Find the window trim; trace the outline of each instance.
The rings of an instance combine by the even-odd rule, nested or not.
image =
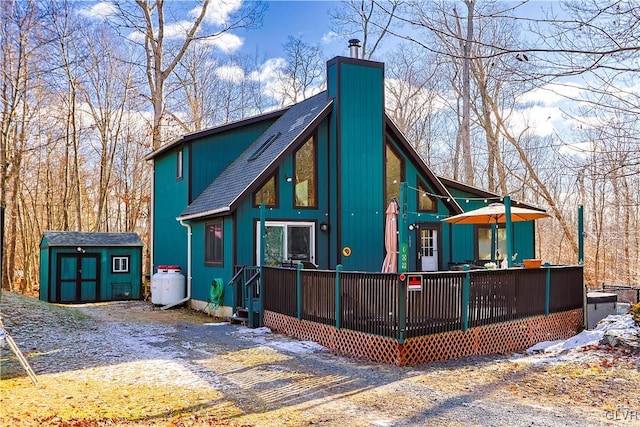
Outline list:
[[[177,150],[176,155],[176,181],[182,181],[184,176],[184,156],[183,147],[181,147]]]
[[[111,273],[114,274],[129,274],[131,270],[130,263],[130,255],[112,255],[111,258]],[[123,261],[121,260],[126,260],[126,269],[116,269],[116,261]]]
[[[224,218],[217,218],[205,222],[204,239],[204,262],[205,266],[222,267],[224,266]],[[221,245],[220,256],[219,260],[212,260],[208,259],[209,254],[208,251],[210,235],[209,232],[209,227],[213,225],[219,225],[221,232]]]
[[[301,226],[310,228],[310,240],[309,244],[310,250],[310,261],[316,264],[317,256],[317,246],[316,248],[317,240],[316,236],[317,230],[317,223],[313,221],[277,220],[265,221],[265,227],[272,226],[280,226],[284,227],[284,255],[287,256],[288,244],[288,240],[287,228],[290,226]],[[259,220],[255,219],[255,224],[256,222],[255,229],[256,230],[255,237],[255,265],[260,265],[260,229],[261,225]]]
[[[259,208],[260,204],[257,203],[256,199],[256,195],[266,184],[269,180],[274,179],[275,191],[275,204],[271,205],[269,204],[265,204],[265,207],[272,208],[279,208],[280,191],[279,174],[279,169],[276,170],[258,189],[253,192],[252,197],[252,206],[255,208]]]
[[[480,243],[479,234],[480,230],[486,229],[490,231],[492,228],[492,224],[476,224],[474,227],[474,239],[475,243],[474,252],[474,256],[476,260],[484,260],[488,261],[492,259],[490,254],[490,258],[480,258]],[[498,223],[496,233],[496,250],[499,251],[500,247],[500,230],[504,230],[505,236],[504,253],[501,253],[502,259],[504,259],[506,255],[506,223]],[[489,239],[489,245],[491,245],[491,241]]]
[[[406,180],[406,160],[401,154],[394,146],[391,140],[387,139],[385,140],[384,159],[384,186],[385,208],[389,202],[390,204],[391,198],[388,193],[387,178],[388,180],[387,169],[387,147],[391,150],[396,157],[400,160],[400,182],[397,184],[399,185]]]
[[[317,130],[301,145],[294,152],[292,158],[292,168],[293,172],[292,193],[293,198],[292,203],[293,207],[297,209],[318,209],[318,153]],[[313,143],[313,154],[312,159],[314,166],[314,177],[313,175],[314,184],[313,205],[298,205],[296,202],[296,162],[296,158],[299,151],[310,141]]]
[[[438,205],[437,198],[431,195],[428,188],[419,176],[417,179],[417,186],[418,188],[416,200],[416,211],[418,212],[433,213],[438,211]],[[426,196],[433,202],[434,209],[428,210],[420,209],[420,203],[421,195],[424,191],[424,193],[430,193]]]

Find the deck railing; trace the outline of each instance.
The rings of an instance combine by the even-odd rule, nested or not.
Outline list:
[[[339,267],[336,271],[309,270],[274,267],[262,267],[263,309],[314,322],[371,334],[395,338],[400,342],[407,338],[469,328],[583,307],[583,266],[546,266],[536,269],[470,270],[466,271],[398,274],[378,273],[344,272]]]

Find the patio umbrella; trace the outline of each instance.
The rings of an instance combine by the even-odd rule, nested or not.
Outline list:
[[[398,206],[396,201],[392,201],[386,210],[385,229],[385,244],[386,254],[382,268],[382,272],[393,273],[397,272],[398,249],[397,232],[397,222]]]
[[[455,224],[484,224],[495,225],[507,222],[505,211],[505,205],[501,203],[493,203],[487,206],[450,217],[443,219],[443,221]],[[528,221],[543,218],[551,216],[544,211],[530,209],[511,206],[511,222]],[[495,255],[496,239],[495,228],[492,231],[491,241],[492,261]]]
[[[454,216],[446,218],[443,221],[455,224],[496,224],[506,222],[505,207],[503,203],[492,203],[490,205]],[[511,206],[511,221],[515,222],[524,221],[528,221],[551,216],[544,211],[516,207]]]

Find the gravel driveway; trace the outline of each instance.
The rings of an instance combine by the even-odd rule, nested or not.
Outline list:
[[[634,357],[623,353],[592,351],[568,362],[537,363],[535,358],[516,355],[476,358],[410,367],[398,367],[347,358],[333,354],[314,343],[297,341],[262,328],[252,329],[226,323],[186,309],[159,310],[146,302],[137,301],[68,306],[50,304],[2,291],[3,324],[25,354],[38,377],[39,385],[36,389],[6,347],[2,353],[0,425],[116,425],[399,426],[443,425],[524,426],[640,425],[640,398],[636,389],[640,379]]]

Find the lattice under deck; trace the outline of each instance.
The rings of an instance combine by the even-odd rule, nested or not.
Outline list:
[[[477,327],[464,331],[453,331],[407,339],[404,344],[399,344],[395,339],[343,329],[303,320],[269,311],[264,312],[264,324],[273,330],[300,339],[314,341],[336,352],[358,358],[364,358],[375,361],[403,366],[470,356],[512,352],[522,350],[542,341],[565,339],[575,334],[582,325],[583,316],[581,308],[544,316],[539,316],[513,321]]]

